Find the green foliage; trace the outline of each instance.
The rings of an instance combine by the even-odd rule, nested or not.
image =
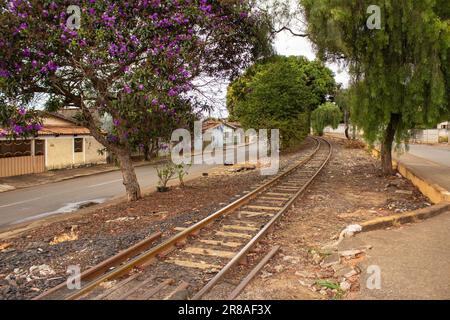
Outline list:
[[[158,177],[159,179],[158,186],[163,187],[161,188],[166,188],[167,186],[168,181],[173,177],[174,177],[177,172],[177,166],[171,162],[168,162],[167,164],[162,167],[156,168]]]
[[[333,299],[338,300],[343,298],[345,292],[341,288],[339,283],[334,282],[326,280],[319,280],[314,283],[318,286],[328,289],[335,290],[336,292],[333,298]]]
[[[180,186],[184,187],[184,177],[189,174],[188,171],[188,169],[192,166],[190,165],[189,165],[180,164],[176,165],[176,171],[180,184]]]
[[[329,60],[340,61],[344,58],[348,64],[355,83],[351,90],[351,115],[354,122],[363,129],[366,139],[370,142],[385,138],[393,115],[399,116],[400,120],[394,129],[398,141],[407,136],[407,130],[419,123],[433,125],[450,114],[449,96],[450,70],[450,30],[449,17],[450,13],[448,1],[424,0],[420,1],[410,0],[397,1],[383,0],[376,3],[381,9],[381,29],[370,30],[366,25],[368,17],[367,8],[374,2],[367,0],[301,0],[308,23],[308,32],[320,56]]]
[[[322,136],[325,127],[330,126],[334,129],[338,127],[343,117],[343,115],[338,105],[328,102],[323,104],[313,111],[311,115],[311,121],[313,130],[315,134]]]
[[[242,76],[238,78],[229,86],[227,94],[227,106],[231,119],[240,121],[244,128],[263,129],[280,129],[281,147],[288,148],[303,140],[309,132],[309,122],[310,112],[326,101],[327,97],[335,92],[335,84],[332,72],[319,61],[309,61],[303,57],[293,57],[274,56],[250,67]]]

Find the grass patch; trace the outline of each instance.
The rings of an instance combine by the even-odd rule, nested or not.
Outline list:
[[[320,287],[332,290],[336,290],[336,292],[333,297],[332,299],[334,300],[338,300],[342,299],[344,295],[344,291],[343,291],[338,283],[327,280],[319,280],[314,284]]]

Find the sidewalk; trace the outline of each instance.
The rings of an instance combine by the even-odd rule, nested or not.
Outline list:
[[[355,237],[346,239],[340,244],[340,250],[351,249],[366,245],[372,246],[371,250],[367,251],[366,257],[360,264],[361,272],[360,286],[361,290],[356,299],[386,299],[390,300],[409,299],[450,299],[450,252],[448,248],[450,241],[450,211],[431,219],[394,229],[373,231],[359,234]],[[381,289],[368,289],[366,284],[369,276],[367,272],[369,266],[379,266],[381,273]]]
[[[0,193],[13,190],[62,181],[70,179],[104,173],[121,170],[120,168],[111,164],[102,164],[100,165],[94,165],[89,167],[85,167],[47,171],[43,173],[0,178]],[[154,164],[160,162],[161,159],[157,160],[149,161],[143,161],[134,163],[134,166],[137,167]]]
[[[412,171],[421,177],[426,179],[430,182],[435,184],[450,192],[450,166],[444,166],[432,161],[406,153],[400,156],[394,155],[394,159],[402,163],[406,166]]]
[[[373,246],[359,266],[362,272],[360,280],[360,292],[356,299],[386,299],[390,300],[411,299],[450,299],[450,252],[448,248],[450,241],[450,211],[438,216],[416,223],[395,228],[361,233],[352,238],[345,239],[339,246],[339,250],[347,250],[365,246]],[[439,191],[445,198],[450,199],[450,166],[439,158],[440,163],[429,160],[436,156],[433,152],[426,155],[427,159],[407,153],[398,156],[394,151],[393,158],[397,163],[399,171],[416,185],[424,194],[431,195]],[[379,266],[381,273],[381,289],[368,289],[366,284],[369,276],[367,272],[369,266]],[[445,150],[447,146],[438,149]],[[445,160],[450,155],[445,154]],[[332,135],[337,138],[342,137]]]

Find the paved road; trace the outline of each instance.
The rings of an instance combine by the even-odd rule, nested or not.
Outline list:
[[[24,222],[62,213],[75,211],[81,204],[91,202],[102,203],[114,197],[120,196],[125,194],[125,189],[122,183],[121,171],[115,171],[107,173],[73,179],[60,182],[54,183],[7,192],[0,194],[0,228],[10,225]],[[149,166],[135,168],[141,188],[153,187],[157,185],[158,180],[155,167]],[[193,165],[189,171],[191,175],[196,174],[200,174],[216,166],[214,165],[202,164],[204,165]],[[232,155],[233,149],[228,149],[227,154]]]
[[[390,230],[379,230],[360,234],[355,237],[344,240],[340,246],[343,249],[357,248],[362,245],[373,245],[372,250],[367,251],[367,257],[361,265],[362,270],[360,299],[386,299],[390,300],[407,299],[450,299],[450,252],[448,248],[450,241],[450,211],[439,216],[417,223]],[[367,271],[369,266],[378,266],[381,273],[381,289],[367,289],[367,282],[369,275]],[[369,271],[373,275],[374,271]]]
[[[445,166],[450,167],[450,146],[440,146],[418,145],[413,144],[409,146],[408,153],[418,157],[420,157],[434,162]]]

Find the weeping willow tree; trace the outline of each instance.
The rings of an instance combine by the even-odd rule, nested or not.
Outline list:
[[[409,130],[419,123],[433,125],[449,116],[450,50],[450,2],[446,0],[368,0],[300,0],[308,25],[308,34],[321,58],[336,62],[345,62],[348,66],[354,82],[352,90],[355,97],[351,112],[353,122],[363,129],[366,140],[370,143],[381,142],[382,168],[385,174],[392,174],[392,147],[394,140],[398,142],[407,140]]]
[[[311,122],[314,133],[321,136],[323,135],[325,127],[330,126],[334,129],[337,129],[340,123],[343,118],[343,114],[338,106],[334,103],[326,102],[313,111],[311,117]]]

